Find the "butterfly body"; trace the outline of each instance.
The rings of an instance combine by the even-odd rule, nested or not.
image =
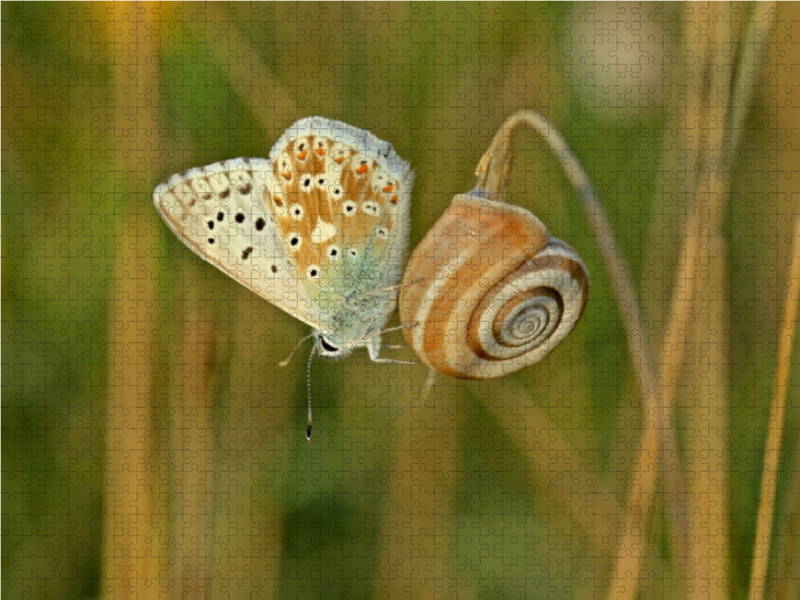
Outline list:
[[[399,158],[392,147],[366,131],[320,117],[310,117],[293,124],[275,144],[268,159],[238,158],[177,174],[158,186],[154,193],[155,204],[168,226],[195,252],[246,287],[316,329],[317,353],[338,359],[358,347],[366,347],[374,361],[378,358],[380,335],[396,305],[396,288],[404,267],[408,233],[408,216],[413,176],[408,163]]]

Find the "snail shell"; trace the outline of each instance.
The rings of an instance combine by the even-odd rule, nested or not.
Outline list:
[[[576,252],[566,244],[550,236],[546,227],[536,216],[521,207],[486,199],[476,192],[456,196],[450,206],[414,251],[405,271],[399,306],[407,341],[423,362],[445,375],[469,379],[486,379],[507,375],[541,360],[570,333],[582,315],[588,298],[589,278],[585,267]]]

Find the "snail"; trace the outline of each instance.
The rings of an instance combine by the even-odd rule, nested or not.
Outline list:
[[[572,331],[583,313],[588,299],[589,275],[578,254],[567,244],[551,236],[543,223],[527,209],[502,201],[511,158],[510,134],[520,121],[508,119],[478,166],[479,184],[470,192],[458,195],[416,248],[407,264],[399,299],[399,310],[407,342],[425,364],[445,375],[467,379],[487,379],[507,375],[540,361]]]

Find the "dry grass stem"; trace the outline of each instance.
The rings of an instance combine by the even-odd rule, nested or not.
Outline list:
[[[526,124],[541,134],[559,159],[574,189],[578,192],[594,232],[608,271],[610,281],[616,295],[620,313],[626,317],[623,321],[631,353],[633,369],[641,394],[645,427],[641,440],[641,451],[633,473],[627,514],[617,552],[619,559],[611,589],[614,595],[635,593],[635,587],[630,584],[629,577],[638,574],[641,557],[645,550],[640,546],[645,537],[644,513],[651,502],[657,474],[660,432],[664,426],[660,398],[660,387],[654,371],[653,354],[645,338],[642,317],[632,277],[612,234],[612,227],[598,199],[588,176],[560,133],[542,116],[532,111],[523,111],[512,115],[507,119],[479,163],[475,173],[479,179],[478,187],[493,197],[501,197],[507,181],[512,157],[511,136],[516,127]],[[669,438],[675,440],[675,435],[670,433]]]

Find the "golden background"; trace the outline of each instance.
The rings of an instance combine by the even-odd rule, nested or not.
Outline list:
[[[800,7],[796,4],[430,4],[426,3],[142,4],[2,3],[3,596],[18,598],[783,598],[800,597],[800,438],[790,359],[799,279],[794,274],[800,193]],[[341,362],[314,363],[315,440],[304,443],[307,347],[286,369],[276,366],[309,329],[198,259],[165,228],[152,205],[152,189],[174,172],[238,156],[265,156],[282,131],[300,117],[318,114],[365,128],[391,143],[415,168],[412,248],[456,195],[473,187],[475,165],[505,117],[523,107],[543,113],[563,132],[592,179],[633,277],[642,322],[617,303],[621,280],[610,276],[594,231],[557,161],[535,133],[519,133],[509,200],[527,208],[582,255],[593,280],[589,306],[575,332],[541,363],[506,378],[478,383],[439,378],[427,393],[424,367],[372,364],[362,351]],[[639,353],[626,331],[638,326],[651,355]]]

